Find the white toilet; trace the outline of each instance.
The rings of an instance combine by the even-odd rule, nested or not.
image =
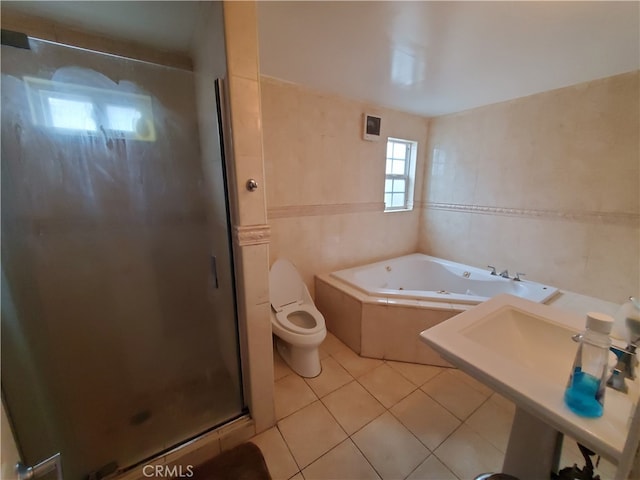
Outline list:
[[[272,330],[276,337],[276,348],[284,360],[295,372],[304,377],[314,377],[320,374],[321,370],[318,347],[326,337],[326,329],[324,317],[315,306],[307,288],[294,265],[287,260],[279,259],[272,265],[269,276]]]

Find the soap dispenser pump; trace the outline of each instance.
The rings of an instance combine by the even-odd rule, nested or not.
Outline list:
[[[567,386],[565,392],[564,400],[567,406],[575,413],[581,416],[594,418],[602,416],[606,386],[606,379],[608,372],[609,349],[611,342],[609,335],[614,321],[612,317],[605,314],[591,312],[587,314],[586,329],[580,336],[580,341]]]

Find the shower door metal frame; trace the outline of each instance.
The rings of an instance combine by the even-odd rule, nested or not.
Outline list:
[[[16,465],[15,469],[18,480],[26,480],[37,479],[55,471],[57,480],[63,480],[62,465],[61,453],[57,453],[49,458],[31,467],[27,467],[20,462]]]

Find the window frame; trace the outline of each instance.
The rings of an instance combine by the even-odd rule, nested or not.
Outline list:
[[[48,129],[59,134],[70,135],[78,135],[99,136],[107,134],[116,138],[149,142],[156,142],[156,134],[153,110],[153,100],[151,96],[145,94],[62,82],[35,77],[24,76],[23,80],[26,90],[32,122],[35,126]],[[85,124],[69,122],[64,126],[65,118],[58,119],[52,100],[71,104],[86,105],[90,107],[90,112],[84,117],[91,121]],[[139,131],[133,123],[131,128],[122,129],[114,112],[113,116],[109,114],[109,108],[129,109],[137,112],[139,116],[136,122],[143,121],[143,130]]]
[[[384,212],[388,212],[409,211],[413,210],[413,198],[415,174],[415,170],[418,142],[406,139],[402,139],[393,137],[388,137],[386,142],[385,159],[385,179],[383,197],[385,201],[387,193],[393,195],[395,193],[392,189],[389,193],[386,189],[387,181],[401,180],[405,180],[404,199],[402,206],[388,206],[384,200]],[[386,152],[388,151],[389,143],[400,144],[405,145],[406,151],[404,161],[404,172],[400,174],[387,173],[387,169],[389,161],[393,161],[394,157],[388,157]]]

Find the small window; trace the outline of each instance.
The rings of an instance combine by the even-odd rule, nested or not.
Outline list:
[[[59,133],[97,135],[101,132],[121,138],[144,141],[155,141],[155,128],[151,96],[113,89],[113,90],[95,87],[48,80],[34,77],[24,77],[33,123],[40,127],[51,129]]]
[[[51,125],[56,128],[75,130],[97,131],[97,127],[94,120],[93,105],[90,101],[63,98],[55,96],[53,94],[47,97]]]
[[[417,151],[417,142],[393,138],[388,138],[386,156],[385,185],[384,195],[385,211],[412,210],[413,206],[413,192],[415,172],[415,162]]]

